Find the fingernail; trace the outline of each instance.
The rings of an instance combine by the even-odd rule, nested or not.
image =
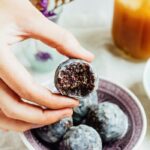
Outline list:
[[[75,106],[76,107],[80,105],[79,101],[78,101]]]
[[[79,106],[79,103],[76,99],[74,103],[73,101],[70,105],[71,108]]]
[[[89,60],[93,60],[95,57],[95,55],[91,52],[83,48],[82,47],[82,52],[85,52],[83,53],[91,59]]]
[[[66,111],[68,112],[64,114],[63,117],[63,118],[70,117],[73,115],[73,110],[68,110],[70,111]]]

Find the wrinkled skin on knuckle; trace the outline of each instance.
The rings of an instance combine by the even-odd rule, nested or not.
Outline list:
[[[9,118],[17,118],[18,115],[16,111],[12,109],[8,109],[7,107],[3,108],[5,107],[2,107],[2,110],[5,115]]]
[[[41,113],[41,115],[40,114],[38,118],[39,120],[38,120],[39,122],[37,122],[37,124],[41,124],[41,125],[48,125],[48,124],[52,124],[58,121],[59,120],[61,119],[61,115],[59,116],[58,115],[53,116],[52,114],[50,115],[50,114],[46,113],[46,111],[43,110]],[[51,112],[50,112],[51,113]],[[40,117],[41,116],[41,117]],[[40,118],[40,119],[39,119]]]
[[[45,115],[44,111],[43,111],[37,121],[37,124],[46,125],[47,124],[51,124],[48,122],[51,122],[50,117],[49,119],[48,115]]]
[[[35,89],[30,86],[30,89],[27,85],[27,88],[25,85],[24,89],[20,89],[18,92],[18,95],[22,98],[29,100],[30,100],[34,99],[35,95],[34,91],[33,90]]]

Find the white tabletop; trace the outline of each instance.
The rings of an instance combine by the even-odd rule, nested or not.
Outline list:
[[[150,105],[150,101],[147,96],[143,88],[142,79],[144,67],[146,62],[137,62],[124,58],[116,51],[116,47],[114,46],[111,38],[111,34],[110,30],[113,11],[113,0],[77,0],[67,6],[66,6],[60,20],[60,24],[72,32],[77,38],[84,47],[90,50],[95,54],[96,58],[93,63],[93,65],[96,69],[98,74],[121,84],[127,87],[135,93],[135,94],[140,100],[143,105],[147,115],[148,123],[148,128],[146,136],[139,150],[149,150],[150,144],[150,111],[149,107]],[[19,137],[16,133],[10,132],[5,134],[2,130],[0,133],[0,150],[25,150],[27,149],[21,141]],[[51,77],[53,73],[42,74],[36,73],[31,70],[29,70],[37,81],[41,83],[41,82],[45,81]]]

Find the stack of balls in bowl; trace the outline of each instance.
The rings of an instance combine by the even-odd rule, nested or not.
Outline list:
[[[57,150],[103,150],[103,144],[112,143],[123,138],[126,134],[128,130],[128,118],[124,112],[122,111],[120,107],[113,103],[107,102],[98,103],[98,99],[96,91],[97,83],[97,78],[90,64],[82,60],[76,59],[68,59],[68,60],[59,65],[56,71],[55,76],[55,85],[60,94],[78,99],[80,101],[80,105],[78,107],[74,108],[74,112],[72,118],[65,118],[54,124],[45,126],[37,129],[33,129],[32,132],[40,142],[46,146],[48,146],[52,149]]]

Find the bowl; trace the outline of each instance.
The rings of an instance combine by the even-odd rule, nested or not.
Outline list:
[[[125,112],[129,119],[129,128],[127,133],[123,139],[117,141],[110,145],[104,145],[103,150],[137,150],[142,142],[144,138],[146,132],[147,124],[146,116],[143,108],[140,102],[136,96],[130,91],[124,87],[121,86],[105,79],[99,79],[98,89],[97,92],[99,99],[99,103],[106,101],[109,101],[118,105]],[[20,135],[23,141],[28,148],[30,150],[48,150],[48,148],[43,145],[36,138],[32,133],[31,131],[26,131]]]
[[[150,59],[149,59],[146,64],[144,71],[143,78],[143,82],[144,88],[148,97],[150,98]]]

